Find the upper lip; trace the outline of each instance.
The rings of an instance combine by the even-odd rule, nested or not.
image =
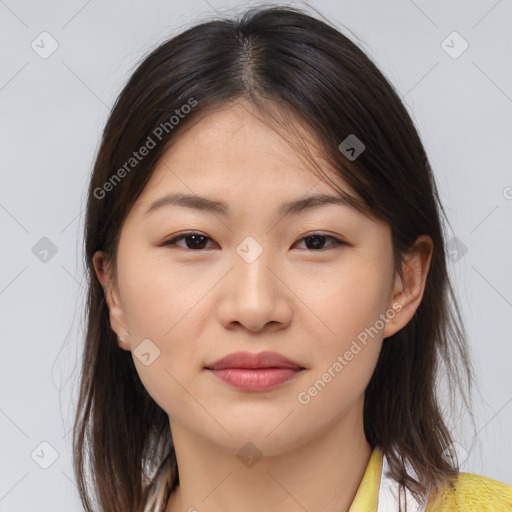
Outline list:
[[[300,370],[305,369],[302,365],[278,353],[274,352],[266,351],[255,353],[245,351],[243,352],[235,352],[227,355],[205,367],[206,369],[219,370],[227,368],[290,368]]]

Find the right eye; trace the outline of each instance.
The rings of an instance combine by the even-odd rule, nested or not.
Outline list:
[[[208,240],[213,240],[209,237],[201,233],[197,232],[188,232],[190,233],[185,233],[172,238],[166,241],[161,244],[163,246],[176,246],[182,249],[189,250],[199,250],[203,249]],[[183,239],[185,240],[186,247],[177,244],[178,240],[179,241]]]

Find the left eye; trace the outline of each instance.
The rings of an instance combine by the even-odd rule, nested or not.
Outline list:
[[[200,233],[186,233],[173,238],[166,241],[161,244],[163,246],[176,246],[184,249],[195,250],[199,250],[203,249],[208,240],[212,240],[211,238]],[[333,236],[320,233],[314,233],[300,239],[300,242],[305,241],[306,245],[308,245],[307,250],[312,250],[317,252],[320,250],[324,249],[325,240],[330,239],[334,243],[329,247],[333,247],[346,244],[346,243]],[[180,246],[177,242],[183,240],[187,240],[186,247]]]
[[[304,240],[308,246],[307,240],[312,247],[308,247],[308,249],[313,250],[319,250],[323,249],[324,244],[325,240],[329,239],[333,242],[331,246],[332,247],[346,244],[344,242],[333,236],[320,233],[314,233],[302,238],[300,241]]]

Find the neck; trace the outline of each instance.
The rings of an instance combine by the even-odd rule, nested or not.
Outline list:
[[[242,510],[246,512],[284,512],[302,510],[330,510],[338,512],[348,512],[364,473],[372,451],[364,435],[361,401],[360,407],[356,407],[344,418],[324,432],[317,432],[314,438],[288,446],[286,438],[280,440],[276,453],[265,455],[265,447],[259,439],[257,448],[246,448],[242,453],[248,457],[240,457],[239,451],[246,441],[235,443],[231,437],[226,446],[196,435],[181,424],[170,421],[171,429],[179,470],[180,484],[167,503],[166,512],[190,511],[213,512],[232,512]]]

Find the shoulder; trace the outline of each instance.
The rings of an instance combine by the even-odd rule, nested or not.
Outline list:
[[[483,476],[471,473],[459,473],[458,477],[454,483],[454,487],[447,486],[439,492],[436,498],[429,502],[427,512],[453,512],[457,511],[478,512],[508,512],[512,511],[512,487],[502,482]]]

